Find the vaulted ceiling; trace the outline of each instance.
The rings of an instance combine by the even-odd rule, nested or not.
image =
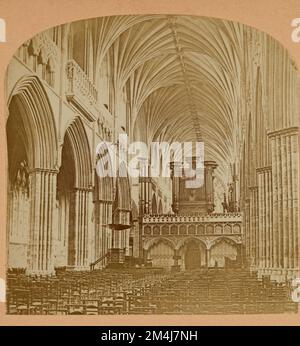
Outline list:
[[[238,136],[237,128],[241,94],[241,71],[243,60],[244,39],[245,35],[244,25],[223,20],[200,17],[160,15],[150,16],[125,16],[100,18],[94,21],[96,40],[96,58],[98,66],[101,66],[102,59],[109,51],[112,61],[112,73],[117,90],[126,87],[132,111],[132,120],[135,136],[149,142],[156,140],[177,141],[191,141],[203,139],[205,144],[205,153],[206,159],[216,160],[220,166],[218,170],[220,178],[228,174],[228,168],[236,155]]]
[[[259,166],[267,164],[268,156],[266,147],[268,129],[277,128],[282,122],[282,114],[276,104],[284,102],[271,91],[273,87],[278,89],[278,95],[285,92],[282,81],[282,75],[291,76],[291,92],[296,81],[294,64],[287,51],[274,39],[267,34],[239,23],[220,19],[194,16],[154,15],[116,16],[96,18],[86,21],[90,29],[93,55],[93,80],[96,86],[101,74],[104,60],[109,62],[109,73],[116,98],[123,97],[125,91],[130,111],[131,132],[135,139],[146,142],[159,141],[188,141],[203,140],[205,145],[205,160],[216,160],[219,166],[216,172],[216,183],[221,185],[223,192],[232,178],[232,165],[240,161],[246,146],[251,147],[261,146],[256,151],[263,154],[254,157]],[[285,60],[285,64],[279,62]]]

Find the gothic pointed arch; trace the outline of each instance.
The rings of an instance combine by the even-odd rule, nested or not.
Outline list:
[[[180,250],[180,249],[186,245],[191,242],[195,242],[204,247],[205,248],[207,248],[206,243],[202,239],[195,237],[188,237],[179,241],[176,247],[176,249]]]
[[[52,108],[46,92],[42,83],[37,76],[27,75],[19,80],[12,91],[8,100],[9,116],[7,122],[7,130],[11,121],[18,125],[20,135],[25,146],[24,150],[27,152],[28,164],[30,168],[36,168],[55,169],[57,162],[57,138],[54,118]],[[12,143],[9,143],[9,150],[14,150]],[[8,132],[8,137],[11,135]]]
[[[240,240],[236,238],[232,238],[226,237],[220,236],[222,237],[217,237],[212,243],[210,248],[212,248],[219,244],[220,243],[224,242],[228,244],[230,244],[236,247],[239,243],[240,245]]]
[[[68,143],[72,152],[71,154],[74,160],[75,168],[75,183],[76,187],[81,188],[88,188],[92,183],[92,172],[91,153],[89,144],[82,120],[77,116],[68,127],[65,133],[64,141],[64,145]]]
[[[7,230],[10,243],[8,258],[8,266],[26,268],[29,274],[53,273],[54,269],[53,256],[53,216],[55,189],[55,181],[57,170],[57,141],[55,125],[52,109],[46,92],[41,81],[36,76],[26,75],[17,82],[8,99],[8,106],[9,114],[6,125],[8,165],[8,219]]]
[[[144,244],[144,250],[149,251],[151,248],[159,243],[163,243],[165,244],[174,250],[175,248],[175,243],[170,239],[166,237],[156,237],[151,239]]]
[[[57,191],[56,195],[58,207],[59,220],[58,221],[58,246],[61,250],[62,256],[57,256],[57,265],[84,266],[89,265],[88,250],[89,225],[90,215],[90,192],[92,192],[92,169],[90,148],[84,126],[80,117],[76,117],[69,125],[65,133],[62,151],[61,152],[61,165],[57,180]]]

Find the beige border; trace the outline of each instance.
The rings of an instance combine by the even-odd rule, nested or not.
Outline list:
[[[296,63],[300,67],[300,43],[294,43],[291,38],[292,29],[291,22],[293,18],[300,18],[300,0],[151,0],[20,0],[0,0],[0,17],[5,19],[7,27],[7,43],[0,43],[0,107],[1,111],[0,122],[0,259],[0,277],[5,277],[6,249],[6,214],[5,207],[6,201],[5,174],[6,170],[5,109],[4,81],[6,67],[15,51],[25,40],[50,27],[76,20],[108,15],[161,13],[170,14],[185,14],[217,17],[237,21],[254,27],[271,35],[283,44],[294,58]],[[75,317],[67,316],[63,317],[51,316],[5,316],[4,304],[0,304],[0,325],[191,325],[300,325],[300,314],[285,315],[211,316],[111,316],[87,316]]]

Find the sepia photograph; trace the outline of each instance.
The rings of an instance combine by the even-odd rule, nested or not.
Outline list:
[[[208,17],[180,15],[153,15],[149,14],[100,17],[67,23],[36,34],[21,45],[11,59],[6,71],[7,211],[7,314],[37,315],[162,314],[278,314],[298,312],[298,303],[292,300],[294,279],[299,277],[298,178],[298,72],[295,62],[283,45],[266,33],[238,22]]]

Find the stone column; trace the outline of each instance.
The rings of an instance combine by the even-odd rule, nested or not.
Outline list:
[[[145,204],[146,202],[144,198],[145,190],[144,177],[139,177],[139,213],[140,215],[144,215],[145,211]]]
[[[243,263],[243,253],[242,244],[237,244],[237,255],[236,259],[237,263],[241,265],[242,267]]]
[[[151,194],[151,190],[149,184],[151,184],[151,180],[148,176],[149,171],[149,167],[146,159],[142,158],[140,158],[141,162],[141,174],[139,178],[140,186],[140,193],[142,204],[142,213],[149,214],[151,211]]]
[[[276,151],[276,141],[275,137],[271,137],[271,149],[272,171],[272,185],[273,205],[273,209],[272,216],[273,214],[272,226],[273,224],[272,231],[272,237],[273,241],[272,244],[273,246],[272,251],[273,255],[272,262],[272,268],[278,268],[279,266],[278,253],[278,243],[279,245],[278,236],[278,216],[279,218],[278,211],[278,172],[277,165],[275,164],[277,160]]]
[[[93,261],[95,257],[95,216],[94,212],[93,195],[93,188],[92,186],[88,189],[87,208],[88,208],[87,212],[88,216],[87,225],[87,230],[88,234],[87,236],[88,242],[87,247],[88,245],[87,254],[87,264],[90,265]]]
[[[39,275],[48,275],[54,274],[54,248],[53,250],[54,234],[53,230],[54,222],[54,215],[56,195],[56,185],[57,171],[53,170],[34,168],[29,174],[30,197],[31,201],[30,208],[29,245],[28,252],[28,274]]]
[[[277,173],[277,189],[276,193],[278,216],[277,215],[278,229],[277,227],[278,235],[278,266],[279,268],[283,268],[283,216],[283,205],[282,196],[283,190],[282,179],[282,175],[281,148],[281,140],[280,136],[276,136],[275,141],[276,159],[274,163],[276,165]],[[279,270],[278,274],[280,275],[281,273]]]
[[[266,196],[267,200],[266,209],[266,233],[267,231],[266,240],[266,266],[268,270],[269,270],[272,265],[272,241],[273,243],[272,234],[272,207],[273,203],[272,194],[272,174],[271,167],[269,167],[266,172]]]
[[[266,273],[266,268],[270,265],[269,261],[270,257],[270,252],[269,248],[270,244],[270,210],[272,205],[270,202],[270,179],[271,167],[265,167],[257,169],[258,179],[258,191],[259,199],[258,197],[259,207],[259,267],[262,273]]]
[[[133,234],[133,257],[135,258],[139,258],[140,256],[140,252],[141,236],[141,232],[139,232],[139,225],[138,220],[133,220],[133,224],[132,228]]]
[[[251,251],[251,246],[250,221],[250,198],[246,198],[248,199],[245,199],[245,205],[244,203],[245,208],[244,215],[244,223],[245,235],[246,251],[246,257],[249,262]]]
[[[299,266],[298,261],[298,150],[298,127],[291,127],[269,133],[268,135],[271,143],[272,166],[273,204],[273,248],[274,252],[273,273],[274,280],[282,280],[293,277],[294,273]]]
[[[179,178],[176,174],[177,170],[180,169],[181,165],[180,163],[176,162],[172,162],[171,164],[171,168],[172,188],[172,209],[175,214],[178,214],[179,210]]]
[[[127,229],[124,231],[124,235],[125,239],[124,238],[125,246],[125,256],[130,256],[130,235],[131,229]]]
[[[205,259],[206,267],[208,267],[208,251],[206,248],[205,255]]]
[[[213,173],[217,166],[216,162],[214,161],[206,161],[204,162],[205,166],[205,191],[207,208],[207,212],[212,212],[214,209],[214,187],[213,180],[214,178]]]
[[[151,208],[152,190],[152,184],[151,179],[152,178],[146,177],[144,179],[145,201],[145,213],[147,214],[151,214]]]
[[[249,188],[250,192],[249,209],[250,209],[249,218],[249,226],[250,250],[250,257],[249,255],[250,263],[250,268],[253,269],[254,269],[255,252],[255,247],[254,249],[255,243],[255,239],[254,235],[255,229],[255,223],[254,204],[254,195],[253,188]]]
[[[89,201],[91,197],[92,190],[88,188],[75,188],[75,218],[74,222],[75,236],[75,267],[80,268],[88,267],[90,263],[89,262],[89,252],[88,254],[89,244]]]
[[[255,186],[254,187],[250,187],[250,228],[251,250],[251,268],[256,270],[259,264],[258,261],[259,255],[258,257],[259,247],[259,238],[258,221],[259,217],[258,212],[258,188],[259,187]]]
[[[206,267],[210,267],[210,248],[207,248],[206,251]]]
[[[143,250],[143,260],[145,265],[147,266],[148,264],[148,258],[147,260],[148,254],[148,250],[144,249]]]
[[[259,225],[259,210],[258,191],[258,187],[256,186],[254,190],[254,195],[255,213],[255,253],[255,259],[256,267],[260,266],[259,265]]]
[[[95,234],[94,247],[95,255],[94,260],[96,260],[103,256],[107,253],[109,248],[111,248],[111,242],[107,243],[107,239],[111,239],[111,230],[109,226],[112,222],[112,201],[98,200],[95,203]],[[104,267],[108,259],[103,259],[99,265],[99,267]]]
[[[280,153],[279,153],[281,161],[281,168],[280,166],[281,174],[281,192],[282,190],[281,196],[282,202],[281,200],[282,214],[282,267],[286,269],[288,266],[288,259],[289,255],[288,246],[288,231],[289,227],[288,210],[288,179],[288,172],[286,152],[287,147],[286,145],[287,137],[285,136],[281,138]]]
[[[258,200],[258,208],[259,212],[258,225],[258,255],[257,262],[258,268],[262,269],[263,267],[263,235],[265,231],[264,226],[265,211],[264,210],[264,198],[265,200],[264,191],[263,172],[262,170],[258,170]]]
[[[290,142],[289,153],[291,165],[290,170],[291,170],[290,179],[291,177],[290,190],[291,196],[290,200],[292,216],[291,214],[291,233],[292,237],[291,248],[291,253],[293,254],[291,263],[294,272],[293,275],[294,278],[299,277],[300,274],[299,269],[299,239],[298,216],[299,211],[298,202],[298,193],[299,175],[298,171],[299,163],[298,154],[299,156],[299,147],[298,130],[295,129],[290,138]]]

